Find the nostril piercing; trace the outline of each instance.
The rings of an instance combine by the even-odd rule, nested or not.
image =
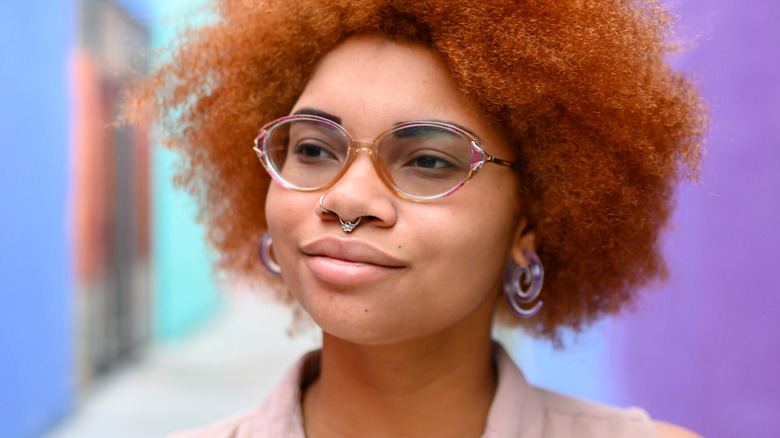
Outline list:
[[[363,216],[359,216],[355,222],[347,221],[343,220],[337,213],[331,210],[326,209],[323,204],[324,199],[327,195],[326,193],[320,197],[319,202],[320,207],[322,211],[329,214],[333,214],[337,216],[344,232],[349,233],[353,231],[360,223],[362,220]]]

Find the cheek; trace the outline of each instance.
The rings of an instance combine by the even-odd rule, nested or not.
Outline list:
[[[443,209],[433,209],[427,212],[424,210],[417,216],[415,228],[420,228],[419,237],[428,236],[431,246],[435,243],[449,251],[457,251],[456,253],[448,252],[446,254],[462,260],[471,261],[478,260],[485,261],[505,258],[510,246],[515,225],[517,221],[516,209],[508,207],[493,197],[471,196],[460,200],[459,204]]]
[[[299,225],[304,214],[312,209],[306,209],[306,200],[298,199],[300,195],[295,192],[285,189],[274,184],[269,190],[265,206],[265,213],[269,231],[273,240],[272,251],[275,258],[282,269],[283,274],[290,272],[289,266],[297,252],[296,242],[301,231]],[[289,286],[290,275],[286,275],[284,279]]]
[[[301,235],[304,226],[310,226],[316,219],[318,209],[317,204],[317,197],[312,197],[311,193],[298,192],[281,187],[273,183],[269,189],[265,206],[265,215],[269,230],[273,238],[289,240],[296,235]]]
[[[271,184],[267,196],[265,206],[265,215],[269,230],[274,235],[276,231],[289,226],[289,218],[293,217],[292,212],[296,204],[289,199],[295,194],[275,184]]]
[[[416,260],[433,262],[428,265],[431,271],[427,269],[420,272],[422,282],[437,285],[443,291],[459,291],[457,295],[479,300],[481,295],[491,292],[498,278],[503,272],[509,253],[514,222],[514,217],[502,209],[476,203],[474,208],[466,209],[455,206],[447,210],[428,215],[418,215],[414,232],[407,233],[416,239],[409,243],[420,253]]]

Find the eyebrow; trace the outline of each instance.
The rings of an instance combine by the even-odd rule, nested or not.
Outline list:
[[[309,115],[322,117],[340,125],[341,125],[341,118],[339,117],[321,110],[309,107],[303,107],[292,114],[295,115]],[[481,143],[483,142],[479,136],[469,129],[455,122],[447,120],[427,119],[424,121],[429,121],[443,123],[455,126],[471,135]],[[414,122],[410,121],[408,122],[397,122],[393,127],[406,123]]]
[[[466,132],[471,135],[475,138],[481,143],[483,143],[479,136],[469,129],[455,122],[447,120],[429,119],[423,120],[418,120],[406,122],[400,122],[395,124],[394,127],[400,125],[404,123],[411,123],[420,121],[431,122],[435,122],[442,123],[454,126]]]
[[[329,120],[337,124],[341,125],[341,118],[337,116],[331,114],[317,109],[308,107],[304,107],[296,111],[293,115],[303,115],[318,116]]]

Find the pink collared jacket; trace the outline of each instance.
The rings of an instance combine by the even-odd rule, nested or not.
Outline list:
[[[498,376],[497,389],[489,411],[486,428],[481,438],[657,438],[656,430],[647,413],[639,408],[621,409],[571,397],[531,386],[502,347],[496,343],[495,352]],[[314,380],[319,370],[320,351],[313,351],[304,356],[287,372],[282,380],[259,407],[213,425],[190,431],[174,433],[168,438],[305,438],[301,408],[301,382]]]

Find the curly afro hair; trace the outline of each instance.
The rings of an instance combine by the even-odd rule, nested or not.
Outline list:
[[[667,64],[675,24],[669,13],[655,0],[529,0],[525,1],[471,0],[267,0],[263,1],[218,0],[213,23],[183,32],[153,73],[130,91],[125,113],[132,121],[152,116],[165,129],[164,144],[183,156],[176,182],[194,194],[201,206],[200,220],[207,224],[208,240],[218,251],[217,269],[246,278],[261,278],[255,247],[266,227],[263,206],[270,179],[252,152],[250,144],[260,126],[289,113],[321,57],[353,33],[378,32],[392,38],[424,42],[442,57],[462,90],[476,100],[488,114],[501,122],[517,150],[521,165],[521,202],[539,243],[538,252],[546,268],[543,309],[536,317],[520,321],[510,317],[506,304],[500,299],[499,317],[510,324],[522,324],[534,334],[556,339],[564,326],[578,330],[599,317],[619,311],[634,300],[637,288],[668,275],[659,246],[659,235],[670,217],[675,185],[682,179],[696,179],[702,151],[701,144],[708,116],[696,87]]]

